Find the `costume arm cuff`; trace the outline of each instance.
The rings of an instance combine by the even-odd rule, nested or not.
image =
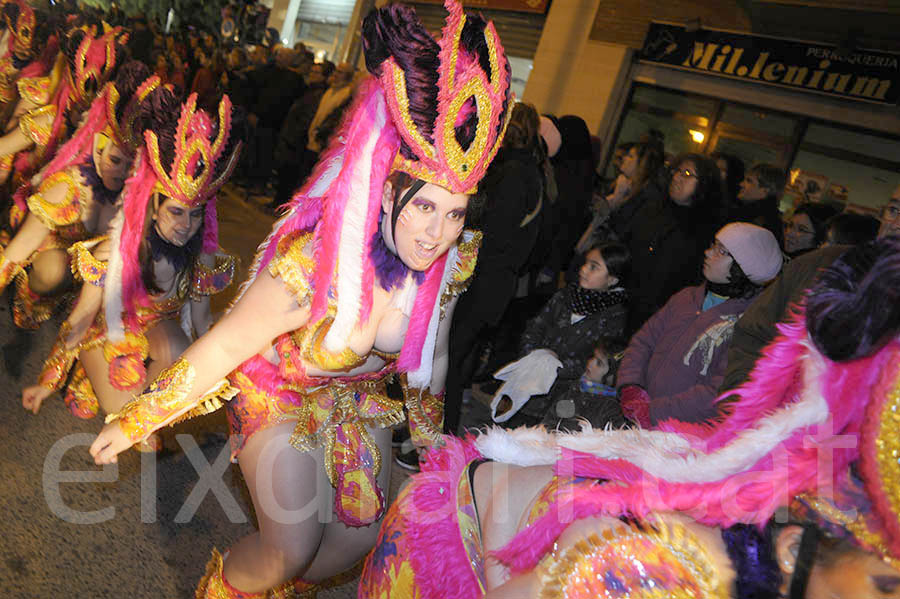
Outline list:
[[[51,350],[49,357],[45,361],[38,379],[39,386],[55,391],[59,390],[64,384],[71,368],[80,353],[81,348],[80,344],[72,348],[67,348],[67,339],[71,331],[71,324],[65,320],[59,331],[58,337]]]
[[[299,305],[305,304],[313,294],[310,279],[315,268],[315,262],[309,253],[305,251],[306,245],[312,242],[312,233],[307,233],[296,237],[288,235],[278,241],[276,253],[268,265],[268,269],[272,276],[279,278],[296,298]]]
[[[194,386],[196,374],[192,365],[183,358],[179,358],[175,363],[161,373],[145,392],[124,406],[119,413],[107,415],[106,422],[118,421],[123,432],[134,443],[144,440],[152,433],[161,428],[189,418],[213,412],[237,394],[237,390],[222,380],[206,393],[194,399],[189,399]]]
[[[24,135],[38,146],[47,146],[52,135],[52,125],[55,119],[56,111],[56,107],[52,105],[48,105],[30,111],[20,117],[19,124],[19,128]]]
[[[91,242],[77,242],[67,250],[72,259],[71,269],[75,278],[89,284],[99,287],[104,287],[107,270],[107,263],[96,258],[91,252],[86,244]],[[92,243],[98,240],[91,240]]]
[[[29,77],[19,79],[16,83],[20,97],[36,105],[47,105],[50,101],[53,90],[52,82],[50,77]]]
[[[199,263],[195,267],[191,290],[192,298],[197,299],[219,293],[228,287],[233,281],[235,269],[235,257],[225,254],[216,254],[215,259],[215,265],[211,268]]]
[[[39,190],[27,198],[26,202],[31,213],[35,215],[42,224],[49,229],[54,230],[59,227],[69,225],[79,221],[81,217],[81,206],[78,192],[79,186],[66,171],[61,171],[52,175],[41,184]],[[50,202],[45,199],[43,193],[61,183],[66,184],[66,196],[62,202]]]
[[[407,385],[405,377],[401,380],[409,421],[409,426],[412,442],[416,448],[425,448],[443,445],[442,431],[443,427],[444,395],[443,391],[436,395],[432,394],[429,389],[411,388]]]
[[[25,272],[21,264],[9,260],[0,250],[0,293],[14,280],[20,275],[24,276]]]

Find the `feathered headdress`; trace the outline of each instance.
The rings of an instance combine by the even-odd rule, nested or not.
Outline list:
[[[173,136],[161,135],[161,131],[148,130],[144,132],[144,145],[138,153],[134,175],[127,181],[123,191],[124,205],[120,216],[111,226],[111,241],[119,252],[113,252],[108,270],[106,289],[106,305],[107,335],[114,340],[122,340],[126,328],[137,328],[136,311],[138,305],[149,305],[150,300],[142,281],[139,257],[139,247],[144,234],[144,225],[150,198],[157,192],[177,201],[189,209],[205,204],[203,252],[214,253],[218,248],[217,219],[214,195],[235,168],[242,142],[230,139],[232,132],[232,106],[227,95],[221,99],[216,120],[196,106],[197,95],[192,93],[182,105]]]
[[[105,84],[115,75],[123,48],[122,44],[127,37],[120,28],[113,28],[95,38],[87,28],[76,28],[67,35],[64,46],[50,75],[52,92],[50,102],[56,110],[48,142],[44,148],[37,153],[36,160],[20,161],[16,163],[16,169],[28,176],[45,161],[53,158],[66,130],[65,124],[70,110],[86,109],[99,93],[103,92]]]
[[[114,76],[117,66],[117,45],[125,43],[127,36],[120,28],[113,28],[95,38],[86,29],[78,29],[70,34],[70,43],[78,43],[77,47],[70,59],[69,69],[66,71],[73,101],[77,104],[85,104],[91,102],[104,85]]]
[[[900,560],[900,346],[898,339],[897,281],[900,276],[900,249],[896,240],[881,240],[868,247],[852,249],[833,265],[788,322],[779,326],[780,336],[767,347],[746,384],[719,399],[729,398],[726,419],[712,427],[666,421],[659,430],[591,431],[555,435],[540,429],[492,430],[475,442],[486,457],[522,465],[555,464],[564,474],[614,481],[567,497],[560,509],[574,518],[598,514],[642,517],[652,512],[679,511],[712,526],[728,527],[736,523],[763,524],[796,497],[812,498],[821,514],[841,504],[840,497],[846,497],[851,464],[858,462],[866,503],[853,506],[864,511],[843,524],[859,542],[880,552],[888,560]],[[558,510],[521,534],[497,556],[517,569],[530,568],[569,522],[559,522]],[[821,329],[853,331],[860,351],[845,361],[834,361],[836,351],[818,337]],[[853,253],[869,254],[860,261]],[[827,519],[841,522],[833,512]]]
[[[139,122],[138,117],[143,114],[145,119],[153,116],[144,111],[146,99],[162,85],[159,77],[153,75],[148,67],[139,61],[131,61],[122,66],[115,81],[107,83],[101,94],[93,101],[84,121],[72,137],[59,150],[54,158],[40,174],[44,178],[69,166],[81,162],[92,148],[94,134],[102,132],[106,133],[123,152],[133,155],[142,143],[143,121]]]
[[[450,14],[440,44],[434,40],[421,24],[412,8],[396,3],[371,12],[362,24],[367,66],[374,76],[362,82],[341,126],[311,174],[292,199],[290,209],[260,249],[250,280],[272,260],[279,238],[296,231],[315,231],[317,268],[314,276],[310,323],[325,318],[330,294],[338,296],[334,319],[324,339],[324,349],[337,354],[345,349],[352,330],[370,316],[375,276],[368,245],[378,227],[384,183],[391,172],[398,169],[456,192],[472,192],[499,147],[508,118],[510,71],[494,27],[479,17],[465,16],[458,1],[444,2]],[[432,264],[419,288],[397,368],[408,372],[412,386],[428,386],[439,310],[437,299],[453,273],[455,248]]]
[[[392,118],[403,140],[403,149],[395,159],[393,167],[424,181],[441,186],[455,193],[473,193],[500,147],[508,119],[510,69],[494,26],[479,17],[467,16],[458,2],[446,0],[445,8],[450,12],[439,42],[424,45],[415,57],[386,51],[387,38],[406,25],[402,19],[374,16],[364,26],[375,35],[367,36],[367,66],[380,80]],[[429,61],[439,65],[425,86],[413,79],[419,74],[407,67],[410,61],[419,63]],[[416,102],[432,104],[436,109],[433,119],[415,106]]]
[[[3,16],[10,34],[10,49],[18,56],[26,56],[31,54],[37,22],[35,11],[23,0],[15,0],[3,3]]]

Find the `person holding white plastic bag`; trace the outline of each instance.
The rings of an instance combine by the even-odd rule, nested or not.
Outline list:
[[[622,336],[627,322],[627,293],[621,283],[627,276],[631,261],[628,249],[620,244],[608,243],[595,246],[587,252],[584,264],[579,271],[578,281],[556,292],[535,318],[528,322],[520,340],[520,359],[505,366],[495,373],[495,378],[505,381],[496,392],[491,403],[492,418],[499,423],[508,421],[522,409],[522,416],[508,425],[539,423],[548,408],[552,386],[580,378],[598,338]]]

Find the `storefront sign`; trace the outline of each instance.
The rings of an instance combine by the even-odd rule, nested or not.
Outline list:
[[[641,61],[710,74],[879,103],[896,104],[900,101],[900,55],[865,50],[839,51],[834,46],[706,29],[687,31],[683,26],[652,22],[639,57]]]
[[[546,12],[550,0],[462,0],[462,3],[465,8],[476,9],[527,12],[543,14]],[[413,0],[418,3],[431,4],[443,4],[443,0]]]

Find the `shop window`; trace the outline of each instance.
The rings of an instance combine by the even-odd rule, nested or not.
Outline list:
[[[810,123],[791,167],[791,183],[782,203],[783,210],[790,210],[801,201],[823,201],[847,206],[852,210],[876,214],[900,183],[900,140],[820,123]]]
[[[346,25],[338,24],[326,24],[297,20],[296,25],[294,42],[303,42],[306,47],[315,54],[317,60],[327,59],[333,61],[339,50],[346,30]]]
[[[709,133],[710,118],[715,113],[717,101],[705,97],[679,93],[644,85],[636,85],[633,91],[629,108],[622,121],[616,143],[633,142],[638,141],[653,128],[664,135],[666,153],[672,156],[689,152],[701,152]],[[608,164],[604,175],[611,179],[613,175],[612,165]]]
[[[679,113],[683,115],[709,116],[715,111],[717,101],[713,99],[695,95],[683,94],[649,86],[636,86],[632,98],[632,106],[645,110],[649,107],[658,108],[675,113]]]
[[[776,113],[769,112],[750,107],[732,104],[726,104],[720,119],[721,123],[743,129],[783,137],[788,141],[793,134],[798,119]]]
[[[783,162],[783,150],[773,145],[765,145],[757,141],[720,134],[715,140],[715,144],[711,146],[711,151],[730,154],[741,159],[747,168],[754,164],[760,163],[773,164],[777,165]]]
[[[874,133],[811,120],[806,117],[636,83],[628,107],[621,120],[615,144],[637,141],[652,128],[664,134],[666,153],[671,156],[686,152],[727,153],[737,156],[748,167],[756,163],[774,164],[790,171],[790,182],[782,201],[782,211],[789,212],[801,201],[823,201],[838,204],[860,212],[876,213],[900,183],[900,137]],[[603,174],[611,181],[614,175],[611,160]]]

